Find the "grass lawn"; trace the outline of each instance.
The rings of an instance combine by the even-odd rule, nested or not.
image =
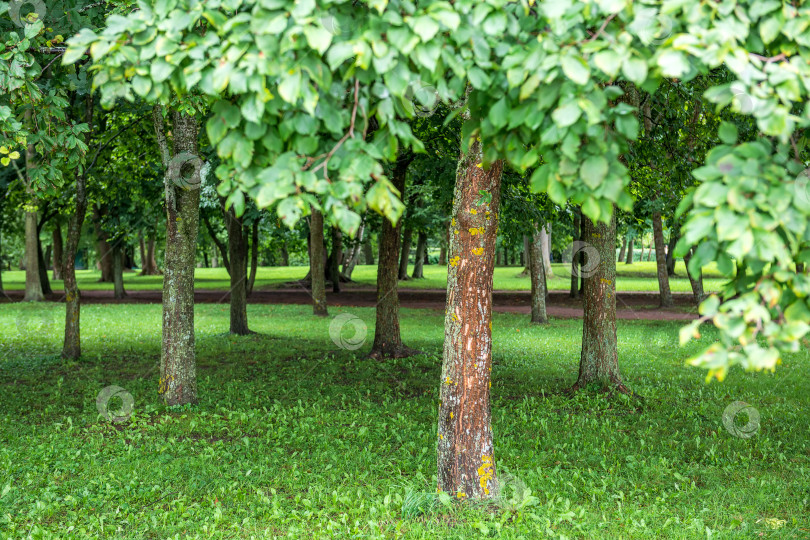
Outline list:
[[[89,305],[82,308],[83,359],[72,363],[59,361],[63,308],[52,304],[5,304],[0,311],[0,537],[213,538],[382,538],[807,538],[810,534],[810,402],[807,353],[789,357],[775,374],[747,374],[735,369],[724,383],[705,384],[703,371],[684,366],[684,359],[701,344],[677,348],[678,323],[620,321],[620,360],[627,383],[645,398],[643,402],[584,391],[570,398],[560,392],[575,382],[582,321],[555,319],[549,327],[530,327],[527,315],[494,314],[493,422],[498,473],[506,485],[504,499],[489,505],[460,505],[435,493],[436,430],[443,323],[441,311],[402,310],[402,331],[407,343],[426,352],[415,358],[378,362],[367,359],[375,315],[371,308],[330,309],[330,314],[352,313],[368,324],[368,338],[358,351],[341,350],[329,337],[330,319],[313,319],[309,306],[249,305],[250,326],[261,334],[239,338],[227,336],[228,304],[196,306],[199,405],[168,409],[157,402],[161,309],[160,305]],[[107,385],[120,385],[135,398],[130,421],[112,425],[97,412],[96,396]],[[761,414],[760,429],[751,439],[733,437],[722,424],[723,409],[736,400],[749,402]],[[702,346],[715,338],[707,329]]]
[[[617,263],[617,291],[658,291],[655,262],[637,262],[630,265]],[[280,287],[286,282],[304,278],[309,267],[259,267],[255,286],[259,289]],[[529,276],[517,277],[523,269],[518,267],[496,267],[493,286],[498,290],[530,290],[530,280]],[[446,289],[446,266],[429,265],[424,267],[425,279],[402,281],[400,287],[424,289]],[[226,290],[230,288],[228,274],[224,268],[197,268],[195,276],[196,288]],[[161,289],[163,276],[139,276],[132,271],[124,275],[125,288],[130,290]],[[101,273],[94,270],[76,271],[80,289],[89,290],[113,290],[112,283],[97,283]],[[352,276],[358,287],[375,287],[377,271],[376,265],[359,265]],[[549,281],[550,290],[567,290],[570,286],[570,276],[562,263],[553,264],[554,278]],[[676,277],[670,279],[670,286],[673,292],[691,292],[691,287],[683,263],[679,262],[676,267]],[[3,285],[10,290],[24,290],[25,276],[24,271],[15,270],[2,272]],[[719,290],[723,282],[716,270],[708,269],[704,281],[706,292]],[[63,290],[63,281],[51,281],[53,290]]]

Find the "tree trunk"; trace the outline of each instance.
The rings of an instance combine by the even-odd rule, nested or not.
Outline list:
[[[427,232],[419,232],[417,241],[417,245],[415,255],[415,263],[412,275],[412,277],[421,279],[424,278],[423,267],[427,249]]]
[[[63,241],[61,223],[57,220],[53,233],[53,257],[52,261],[53,267],[53,272],[52,276],[53,280],[63,280]]]
[[[679,226],[677,220],[676,220],[671,230],[666,257],[667,272],[670,277],[675,276],[675,271],[676,259],[674,255],[674,251],[680,236]]]
[[[199,224],[200,190],[176,187],[170,175],[170,156],[186,153],[197,156],[198,152],[198,126],[196,118],[176,111],[172,113],[173,152],[170,153],[164,133],[163,117],[160,106],[153,108],[153,118],[165,172],[164,182],[165,186],[167,219],[165,259],[164,263],[161,374],[159,392],[167,405],[179,405],[197,402],[197,389],[194,324],[194,288],[195,254]],[[199,185],[199,178],[192,179],[192,186]],[[195,170],[192,174],[200,174]]]
[[[388,357],[406,357],[419,352],[402,345],[399,321],[398,276],[402,217],[394,226],[389,220],[383,219],[379,240],[378,253],[376,318],[374,342],[369,356],[378,359]],[[405,199],[405,181],[410,160],[400,158],[393,169],[392,182],[395,188],[399,191],[401,199]]]
[[[629,241],[627,255],[627,257],[625,261],[626,264],[631,264],[633,263],[634,255],[634,238],[631,237]]]
[[[310,222],[310,268],[311,288],[313,300],[313,311],[314,315],[324,317],[328,316],[325,288],[324,232],[323,215],[313,207]]]
[[[332,283],[333,291],[335,293],[340,293],[340,262],[342,250],[342,233],[337,226],[333,227],[331,232],[332,236],[332,252],[329,258],[329,278]]]
[[[363,244],[364,264],[371,265],[375,264],[371,235],[369,234],[366,239],[365,243]]]
[[[531,263],[530,259],[531,255],[530,251],[531,249],[531,243],[528,235],[524,234],[523,237],[523,250],[520,256],[520,262],[524,267],[519,276],[531,276]]]
[[[622,261],[625,260],[626,253],[628,242],[627,237],[624,237],[622,243],[620,251],[618,257],[618,261]]]
[[[408,272],[408,267],[410,251],[412,239],[412,229],[408,228],[405,228],[403,234],[402,244],[399,262],[398,280],[405,280],[409,279]]]
[[[573,389],[579,389],[595,383],[603,387],[616,389],[625,393],[631,393],[623,383],[618,364],[615,285],[616,273],[615,251],[616,229],[615,211],[609,224],[595,223],[583,216],[583,234],[585,241],[597,251],[599,259],[598,264],[585,281],[583,332],[579,377]]]
[[[289,254],[287,248],[286,243],[282,243],[280,250],[280,260],[281,266],[285,267],[289,266]]]
[[[122,299],[127,296],[124,289],[123,278],[123,262],[124,252],[121,241],[120,239],[115,241],[112,247],[111,255],[113,264],[113,272],[114,294],[114,299]]]
[[[581,212],[578,206],[574,211],[573,220],[573,238],[571,258],[571,275],[569,296],[572,298],[579,298],[580,293],[579,274],[579,265],[580,261],[575,246],[583,240],[583,229]]]
[[[202,213],[202,219],[211,238],[220,253],[223,265],[228,273],[231,274],[230,259],[229,261],[228,252],[229,248],[222,242],[219,239],[210,222],[209,218],[204,211]]]
[[[656,261],[660,300],[660,307],[665,308],[673,307],[674,305],[670,288],[665,251],[665,246],[663,234],[663,230],[662,217],[660,212],[654,212],[652,217],[653,221],[653,232],[656,257]]]
[[[144,251],[144,242],[141,238],[141,248],[142,268],[140,274],[149,276],[156,275],[161,275],[162,271],[158,267],[156,260],[155,251],[156,242],[154,231],[147,234]]]
[[[451,221],[454,229],[450,240],[444,345],[441,383],[440,410],[438,424],[438,488],[458,498],[477,499],[497,497],[499,492],[493,450],[490,403],[491,369],[491,318],[494,265],[503,161],[494,162],[488,171],[481,168],[482,150],[480,141],[475,140],[466,155],[462,155],[458,168]]]
[[[689,278],[695,302],[697,306],[702,302],[705,297],[703,286],[702,270],[699,270],[696,277],[689,269],[689,262],[691,259],[692,253],[692,249],[688,250],[684,256],[684,260],[687,270],[687,274]]]
[[[544,324],[548,323],[546,308],[546,302],[547,288],[545,271],[545,267],[543,259],[543,236],[542,232],[544,228],[538,229],[536,228],[530,247],[529,257],[531,281],[531,323],[540,324]]]
[[[551,223],[548,223],[540,229],[540,233],[542,245],[542,258],[544,266],[544,274],[546,279],[550,277],[553,278],[554,274],[551,265],[551,238],[552,230]]]
[[[63,348],[61,354],[62,358],[74,360],[81,356],[80,324],[80,293],[77,285],[75,273],[75,261],[87,207],[86,190],[86,179],[84,169],[77,169],[76,180],[76,208],[69,220],[64,254],[62,264],[66,305],[66,312]],[[85,121],[88,125],[88,130],[85,134],[85,143],[89,144],[93,130],[93,99],[92,94],[88,93],[85,99]]]
[[[50,254],[47,250],[43,255],[42,244],[40,238],[41,224],[38,228],[37,241],[37,249],[39,277],[44,296],[53,293],[48,276],[48,262]]]
[[[95,216],[95,227],[97,239],[98,259],[98,265],[101,272],[101,276],[98,282],[107,283],[113,283],[113,271],[112,248],[108,241],[108,234],[102,229],[101,224],[102,214],[96,209]]]
[[[503,250],[499,249],[496,249],[496,266],[502,266],[503,264]]]
[[[258,266],[259,233],[259,221],[258,219],[252,224],[251,235],[251,256],[250,275],[247,288],[247,296],[251,295],[253,290],[257,274]]]
[[[244,232],[242,219],[236,216],[233,209],[224,210],[224,199],[220,199],[228,236],[228,250],[230,269],[230,333],[236,335],[247,335],[251,333],[249,329],[246,308],[247,286],[247,265],[248,239]]]
[[[342,274],[345,279],[350,281],[354,269],[359,259],[360,254],[364,239],[364,233],[366,225],[366,219],[363,219],[359,228],[357,236],[353,243],[350,251],[343,263],[343,267]]]

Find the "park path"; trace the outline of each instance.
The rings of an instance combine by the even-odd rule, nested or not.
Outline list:
[[[617,318],[628,320],[691,320],[697,317],[691,294],[673,294],[676,308],[666,310],[658,308],[658,294],[646,292],[617,292]],[[301,286],[254,291],[248,299],[248,304],[308,304],[312,301],[308,290]],[[162,303],[162,292],[158,290],[130,290],[124,300],[114,300],[112,291],[81,291],[82,304],[103,304]],[[400,307],[443,310],[447,293],[443,290],[399,288]],[[376,290],[369,288],[347,288],[339,293],[327,292],[327,302],[329,306],[374,307],[377,302]],[[565,318],[580,318],[583,314],[581,299],[571,299],[566,291],[552,291],[547,302],[547,312],[550,317]],[[530,293],[526,291],[493,291],[493,309],[499,312],[530,313]],[[230,293],[220,290],[196,289],[195,294],[195,303],[228,303]],[[11,300],[18,301],[23,297],[23,291],[5,291]],[[65,301],[61,291],[49,296],[50,301]]]

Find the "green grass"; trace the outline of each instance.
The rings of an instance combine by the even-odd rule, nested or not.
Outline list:
[[[629,265],[620,262],[617,266],[617,291],[658,291],[655,262],[637,262]],[[259,267],[255,287],[259,289],[277,288],[290,281],[301,279],[306,275],[308,267]],[[529,276],[519,276],[523,268],[515,267],[496,267],[493,286],[498,290],[530,290],[530,280]],[[446,266],[430,265],[424,267],[425,278],[401,282],[401,287],[424,289],[446,289]],[[224,268],[197,268],[195,275],[196,288],[228,290],[230,286],[228,274]],[[125,288],[131,290],[159,290],[162,286],[162,276],[139,276],[132,271],[124,274]],[[112,283],[98,283],[100,272],[93,270],[76,271],[79,288],[85,290],[112,290]],[[376,265],[360,265],[354,270],[353,279],[358,287],[375,287],[377,270]],[[554,276],[549,282],[550,290],[567,290],[570,286],[570,276],[562,263],[553,264]],[[676,276],[670,279],[670,286],[673,292],[692,292],[683,263],[679,262],[676,267]],[[23,290],[25,281],[25,271],[3,271],[3,285],[10,290]],[[719,290],[723,282],[716,270],[708,269],[703,285],[707,291]],[[63,290],[63,281],[51,281],[53,290]]]
[[[531,327],[525,315],[494,314],[492,408],[498,472],[508,482],[506,499],[490,505],[459,505],[435,494],[435,449],[443,317],[441,311],[403,310],[402,331],[407,343],[426,352],[416,358],[378,362],[364,358],[372,339],[374,311],[368,308],[330,309],[330,315],[349,313],[359,316],[370,328],[365,344],[354,353],[340,348],[329,338],[330,319],[313,319],[309,306],[249,305],[250,326],[261,334],[240,338],[227,336],[228,304],[197,305],[196,318],[200,403],[193,407],[165,408],[157,397],[161,310],[159,305],[90,305],[82,308],[83,359],[68,364],[59,360],[62,308],[54,305],[5,304],[0,311],[0,537],[143,538],[398,538],[807,538],[810,533],[810,474],[808,370],[807,353],[788,358],[775,374],[747,374],[735,369],[724,383],[705,384],[703,371],[684,366],[684,358],[715,338],[706,330],[702,343],[678,349],[676,323],[620,321],[620,361],[627,384],[646,398],[642,405],[627,398],[583,391],[571,398],[561,393],[575,380],[581,332],[579,320],[554,320],[549,327]],[[733,438],[720,421],[725,408],[737,399],[751,403],[761,414],[761,430],[751,439]],[[131,421],[113,426],[98,413],[95,401],[101,388],[120,385],[135,398]]]

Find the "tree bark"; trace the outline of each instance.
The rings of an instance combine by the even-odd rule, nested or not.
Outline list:
[[[483,155],[480,141],[475,140],[466,155],[461,156],[456,181],[451,224],[454,228],[449,247],[449,261],[438,437],[438,488],[459,498],[478,499],[497,497],[499,492],[493,450],[490,403],[491,369],[491,318],[494,265],[503,162],[497,161],[487,171],[480,167]]]
[[[369,233],[363,246],[364,260],[364,264],[371,265],[375,264],[375,262],[372,244],[371,236]]]
[[[201,212],[202,219],[211,238],[220,253],[223,265],[228,273],[231,274],[230,259],[229,261],[228,252],[229,248],[222,242],[221,242],[212,226],[208,217],[205,212]]]
[[[628,242],[627,237],[624,237],[622,243],[618,257],[618,261],[622,261],[625,260],[626,253]]]
[[[673,307],[674,305],[669,282],[669,275],[667,269],[667,265],[664,242],[662,217],[660,212],[654,212],[652,217],[653,223],[654,241],[656,256],[657,275],[659,285],[660,307],[665,308]]]
[[[546,307],[547,283],[546,285],[545,265],[543,259],[543,234],[544,228],[536,229],[530,247],[529,257],[531,281],[531,323],[540,324],[544,324],[548,323]]]
[[[53,239],[53,248],[52,257],[53,271],[52,278],[55,280],[63,280],[63,269],[62,265],[63,257],[63,241],[61,223],[57,221],[52,235]]]
[[[426,257],[427,245],[427,232],[419,232],[417,240],[417,245],[415,255],[415,262],[412,277],[420,279],[424,278],[424,274],[423,270],[425,257]]]
[[[247,264],[248,241],[244,232],[242,219],[236,216],[233,209],[225,210],[224,199],[220,200],[228,236],[228,250],[230,269],[230,333],[236,335],[247,335],[251,333],[248,326],[246,305],[247,289]]]
[[[531,263],[530,259],[531,255],[531,243],[528,235],[524,234],[523,237],[523,250],[520,255],[521,259],[520,262],[524,267],[519,276],[530,276],[531,272]]]
[[[627,264],[631,264],[633,263],[634,255],[634,238],[631,237],[629,241],[627,255],[625,262]]]
[[[124,251],[122,248],[122,241],[119,239],[114,242],[111,252],[112,254],[113,269],[114,299],[122,299],[127,296],[124,289],[123,278],[123,263]]]
[[[572,298],[579,298],[580,293],[579,274],[579,258],[577,255],[576,250],[572,248],[571,275],[569,296]],[[572,246],[575,246],[577,241],[582,241],[583,237],[583,229],[581,212],[578,206],[574,211],[573,220],[573,241]]]
[[[41,220],[37,228],[37,250],[38,272],[42,290],[45,296],[53,293],[48,276],[48,261],[50,254],[46,252],[43,255],[42,245],[40,237],[41,230],[45,220]]]
[[[280,258],[281,266],[285,266],[283,267],[289,266],[289,254],[287,248],[286,243],[282,243],[281,247],[280,248]]]
[[[378,359],[388,357],[402,358],[419,352],[402,345],[399,320],[398,278],[402,217],[394,226],[387,219],[383,219],[378,248],[377,297],[375,334],[370,356]],[[392,182],[395,188],[399,191],[401,199],[405,199],[405,182],[410,159],[399,159],[393,169]]]
[[[149,232],[146,237],[145,243],[143,237],[140,239],[141,245],[141,252],[142,266],[140,274],[148,276],[155,275],[162,275],[162,271],[158,267],[156,260],[155,251],[156,241],[154,232]]]
[[[250,275],[247,287],[247,296],[251,296],[257,275],[258,265],[259,233],[259,221],[258,219],[252,223],[251,238],[251,256]]]
[[[675,271],[676,259],[674,255],[674,251],[680,236],[679,226],[677,220],[676,220],[671,230],[666,256],[667,273],[671,277],[676,275]]]
[[[335,293],[340,293],[340,262],[342,250],[342,233],[339,228],[335,226],[331,229],[332,241],[332,252],[329,258],[329,278],[332,283],[333,291]]]
[[[325,282],[324,237],[324,232],[323,215],[313,207],[310,222],[310,270],[311,286],[313,301],[313,315],[327,317],[328,313],[326,301]]]
[[[585,281],[583,332],[579,377],[573,389],[580,389],[592,384],[597,384],[601,387],[615,389],[625,393],[631,393],[622,381],[618,363],[618,356],[616,326],[616,305],[615,290],[616,268],[615,250],[616,232],[615,211],[608,225],[601,222],[595,224],[589,219],[583,216],[583,234],[586,242],[597,251],[599,259],[598,264]]]
[[[179,405],[197,402],[197,389],[194,320],[194,287],[195,255],[199,223],[200,190],[176,187],[170,176],[170,156],[185,153],[198,155],[198,124],[196,118],[177,111],[172,111],[173,152],[170,153],[164,132],[163,118],[160,106],[153,108],[153,119],[165,173],[164,181],[165,185],[167,221],[165,259],[164,264],[161,372],[159,391],[167,405]],[[192,186],[200,185],[199,179],[193,179]]]
[[[103,229],[101,225],[102,215],[97,208],[94,214],[95,222],[95,227],[97,239],[98,261],[98,265],[101,272],[101,276],[98,282],[107,283],[113,283],[113,273],[112,248],[108,241],[108,235]]]
[[[554,274],[551,265],[551,240],[552,228],[551,223],[548,223],[540,229],[540,233],[542,246],[542,258],[544,266],[544,272],[546,279],[549,277],[553,278]]]
[[[87,207],[85,169],[77,169],[76,178],[76,208],[69,220],[66,240],[66,244],[62,262],[66,303],[66,312],[63,348],[61,354],[62,358],[74,360],[81,356],[80,324],[80,293],[78,289],[75,273],[75,261]],[[88,93],[85,99],[85,121],[88,125],[88,130],[85,134],[85,143],[89,145],[93,131],[93,99],[92,94]]]
[[[408,267],[410,251],[412,239],[412,229],[408,228],[405,228],[403,233],[402,244],[399,262],[398,279],[401,280],[405,280],[409,279],[408,272]]]
[[[345,279],[350,281],[354,269],[359,259],[360,254],[364,239],[364,233],[366,225],[366,219],[362,219],[358,232],[357,237],[352,244],[350,251],[343,263],[342,275]]]
[[[696,276],[689,270],[689,262],[691,259],[692,253],[692,249],[689,249],[684,256],[684,260],[687,270],[687,274],[689,278],[696,306],[698,305],[704,300],[705,296],[703,284],[702,270],[698,272]]]

